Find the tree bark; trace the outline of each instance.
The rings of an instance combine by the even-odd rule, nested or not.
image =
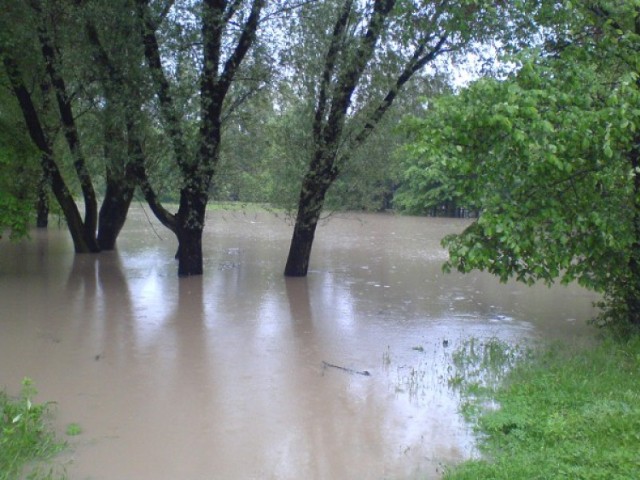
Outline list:
[[[117,238],[126,220],[129,208],[133,197],[134,187],[128,184],[129,180],[118,177],[114,178],[107,175],[107,181],[105,195],[99,214],[99,227],[97,239],[99,247],[103,250],[111,250],[115,249]]]
[[[184,192],[181,195],[181,205],[178,214],[176,215],[177,223],[177,228],[176,233],[178,238],[179,246],[177,255],[178,263],[178,275],[181,277],[199,275],[203,274],[203,263],[202,240],[204,226],[207,197],[201,195]]]
[[[638,173],[640,169],[640,135],[636,135],[629,156],[630,163],[634,174],[633,180],[632,207],[633,223],[634,241],[631,248],[628,267],[630,276],[629,283],[626,294],[627,317],[628,323],[640,328],[640,173]]]
[[[627,318],[629,324],[640,328],[640,172],[640,134],[635,133],[628,158],[630,162],[631,170],[634,174],[633,178],[632,203],[633,227],[634,241],[631,247],[629,262],[628,266],[630,274],[629,284],[626,296]],[[640,6],[636,10],[636,15],[634,23],[634,31],[635,35],[640,35]],[[640,78],[637,78],[635,84],[636,89],[640,92]]]
[[[50,180],[47,174],[43,171],[41,175],[40,180],[38,183],[38,187],[36,207],[37,216],[36,223],[37,228],[44,229],[48,227],[49,203],[49,199],[48,195]]]
[[[308,203],[301,202],[299,207],[284,274],[289,277],[305,277],[308,272],[310,257],[318,221],[319,221],[321,209],[317,206],[323,204],[323,199],[316,198],[314,199],[308,199]]]
[[[315,162],[316,168],[308,173],[304,178],[299,200],[297,215],[286,264],[284,274],[291,277],[303,277],[307,275],[312,247],[318,222],[322,212],[327,191],[337,176],[338,172],[330,158],[323,157],[322,152],[317,152]]]

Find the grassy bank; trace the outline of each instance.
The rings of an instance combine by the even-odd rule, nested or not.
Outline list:
[[[63,477],[55,472],[55,468],[48,466],[45,461],[49,459],[63,448],[64,444],[56,439],[47,421],[50,408],[50,404],[33,404],[32,400],[36,392],[30,380],[24,379],[21,393],[18,398],[11,398],[5,392],[0,392],[0,480],[14,480],[20,478],[25,478],[35,480],[51,480]]]
[[[443,478],[451,480],[506,479],[640,479],[640,337],[622,343],[607,340],[595,347],[582,349],[557,346],[527,354],[508,348],[480,348],[481,355],[465,346],[457,355],[458,372],[451,381],[460,388],[464,398],[463,409],[468,418],[477,425],[483,459],[469,461],[449,470]],[[515,365],[501,382],[494,382],[503,365]],[[469,368],[480,363],[482,368]]]

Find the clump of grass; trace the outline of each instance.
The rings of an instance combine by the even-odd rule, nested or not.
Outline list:
[[[463,480],[484,478],[499,479],[537,479],[560,478],[583,479],[623,479],[640,478],[640,337],[622,344],[609,340],[594,348],[580,349],[563,346],[550,347],[517,361],[502,383],[491,392],[500,408],[491,410],[479,408],[480,414],[476,417],[484,459],[468,461],[451,469],[445,475],[446,480]],[[468,387],[462,379],[459,385],[463,392]],[[478,397],[475,405],[480,405],[481,401]]]
[[[513,367],[519,359],[528,354],[529,350],[516,345],[512,345],[502,340],[495,338],[483,340],[471,338],[462,343],[452,354],[452,373],[448,380],[449,386],[460,389],[462,394],[473,399],[492,392],[502,381],[505,376]]]
[[[82,428],[79,424],[75,423],[71,423],[67,426],[66,430],[66,434],[69,436],[76,436],[81,434],[82,432]]]
[[[5,392],[0,392],[0,480],[13,480],[20,477],[27,465],[33,466],[37,462],[48,459],[63,448],[64,444],[56,440],[55,436],[47,421],[51,403],[36,404],[31,401],[37,392],[30,379],[25,379],[22,384],[21,395],[17,398],[11,398]],[[27,478],[34,479],[52,479],[56,477],[52,469],[45,473],[41,468],[33,468]]]

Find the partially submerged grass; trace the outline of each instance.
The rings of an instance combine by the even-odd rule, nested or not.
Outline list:
[[[460,389],[464,399],[463,410],[471,421],[475,421],[480,437],[480,448],[484,455],[483,459],[468,461],[449,470],[444,478],[448,480],[495,479],[640,479],[640,338],[635,338],[623,344],[608,340],[595,347],[581,349],[558,345],[527,355],[516,355],[515,364],[502,379],[490,373],[494,385],[457,371],[454,382]],[[461,365],[479,363],[471,361],[468,349],[458,354]],[[508,348],[497,357],[511,358]],[[495,401],[492,408],[487,408],[489,398]]]
[[[37,392],[30,379],[24,379],[21,393],[18,398],[11,398],[5,392],[0,392],[0,480],[14,480],[25,475],[27,479],[38,480],[61,478],[52,467],[45,467],[41,462],[50,458],[64,447],[64,443],[57,440],[47,421],[51,405],[47,403],[43,404],[35,404],[31,401]]]

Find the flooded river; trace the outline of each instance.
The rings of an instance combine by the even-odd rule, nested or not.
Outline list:
[[[496,337],[515,342],[543,339],[581,340],[594,334],[584,323],[593,313],[593,296],[577,287],[529,288],[515,284],[503,285],[487,274],[442,274],[441,265],[446,256],[438,243],[444,234],[461,230],[466,221],[370,214],[337,215],[319,228],[307,279],[285,279],[282,274],[292,226],[272,213],[209,212],[205,238],[205,276],[178,280],[174,237],[136,207],[120,236],[118,252],[75,256],[66,230],[35,231],[30,241],[14,245],[0,239],[0,387],[17,394],[23,376],[31,377],[39,391],[38,401],[56,401],[54,422],[61,436],[70,422],[81,425],[81,435],[67,438],[71,448],[61,459],[71,480],[382,479],[438,478],[443,467],[474,455],[473,436],[458,414],[458,399],[447,383],[452,352],[464,339]],[[323,362],[371,374],[363,375],[327,366]]]

